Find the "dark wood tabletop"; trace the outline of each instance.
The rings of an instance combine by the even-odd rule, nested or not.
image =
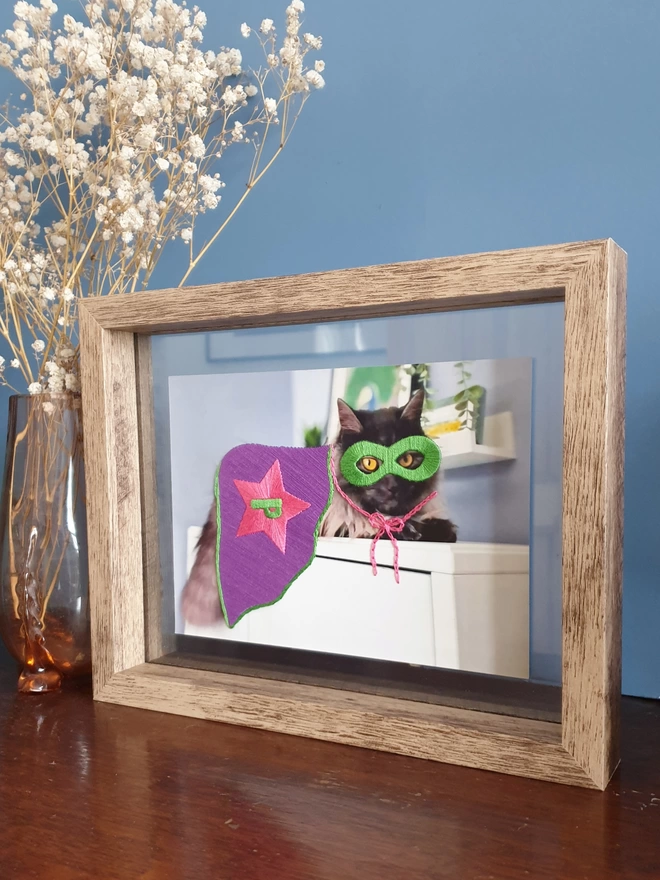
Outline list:
[[[0,879],[89,880],[206,880],[434,880],[439,877],[454,880],[591,880],[660,878],[660,701],[623,700],[623,763],[606,793],[575,789],[342,746],[93,702],[87,686],[79,686],[54,695],[16,696],[13,677],[3,672],[0,676]]]

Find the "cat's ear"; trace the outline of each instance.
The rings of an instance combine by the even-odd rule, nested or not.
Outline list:
[[[412,396],[408,402],[403,408],[400,415],[400,418],[413,423],[420,422],[425,398],[425,392],[420,387]]]
[[[337,403],[340,427],[343,432],[355,434],[363,433],[363,426],[356,414],[348,404],[341,399],[337,399]]]

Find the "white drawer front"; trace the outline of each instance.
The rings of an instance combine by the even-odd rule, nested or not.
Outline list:
[[[260,643],[434,666],[435,657],[430,575],[414,572],[402,572],[401,585],[396,583],[391,569],[381,569],[375,578],[369,565],[317,558],[306,572],[291,586],[284,599],[276,605],[250,613],[250,640]]]

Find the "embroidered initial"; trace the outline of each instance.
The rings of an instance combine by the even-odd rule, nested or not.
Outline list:
[[[282,514],[282,498],[266,499],[259,499],[253,498],[249,505],[254,509],[262,509],[266,517],[273,519],[279,518]]]

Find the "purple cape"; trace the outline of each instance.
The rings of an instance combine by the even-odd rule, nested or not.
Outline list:
[[[332,498],[332,479],[329,465],[330,447],[302,448],[276,447],[247,444],[233,448],[221,461],[216,480],[216,509],[218,520],[218,540],[216,550],[216,564],[221,605],[227,625],[231,628],[249,611],[276,603],[313,560],[320,526]]]

